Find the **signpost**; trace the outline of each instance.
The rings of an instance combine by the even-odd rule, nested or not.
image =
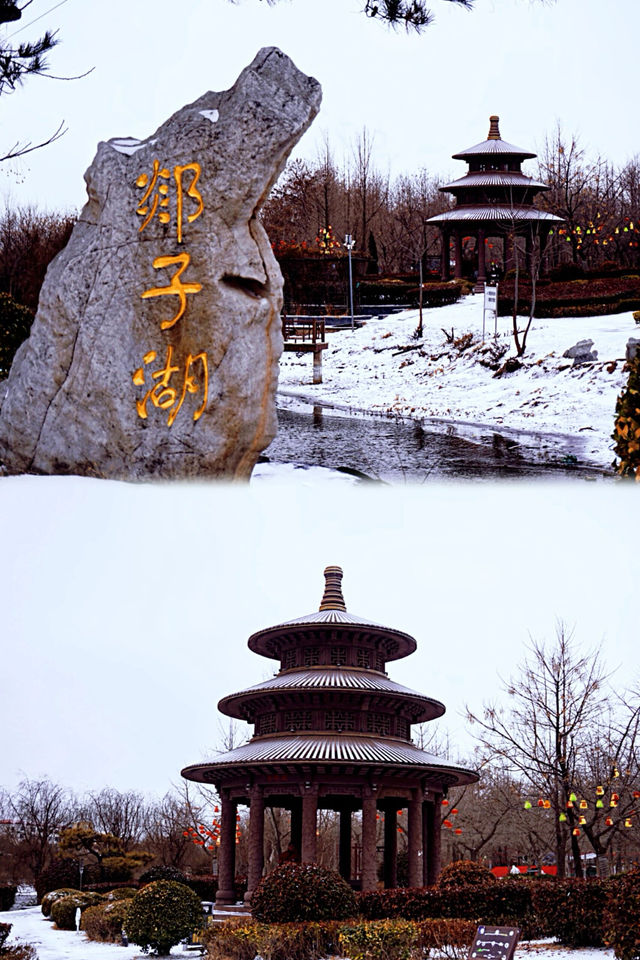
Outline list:
[[[521,930],[514,927],[501,927],[484,925],[478,927],[475,937],[468,954],[468,960],[512,960]]]
[[[493,315],[494,323],[494,337],[497,337],[497,312],[498,284],[491,286],[485,285],[484,293],[483,316],[483,329],[482,340],[485,341],[485,326],[487,314]]]

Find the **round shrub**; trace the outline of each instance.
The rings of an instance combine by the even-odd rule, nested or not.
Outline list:
[[[41,910],[45,917],[49,917],[51,913],[52,905],[58,900],[70,895],[81,895],[82,892],[77,888],[65,887],[49,891],[42,899]]]
[[[123,887],[121,888],[116,888],[110,891],[106,895],[106,899],[109,901],[114,901],[127,900],[133,898],[138,891],[136,887]]]
[[[462,886],[481,886],[497,882],[496,878],[489,869],[475,862],[468,860],[460,860],[448,864],[442,871],[436,885],[444,888]]]
[[[332,919],[337,920],[349,918],[357,915],[357,904],[355,894],[347,882],[338,874],[314,864],[283,863],[262,879],[251,899],[252,916],[267,923]]]
[[[614,950],[617,960],[639,960],[640,956],[640,870],[635,870],[629,873],[612,879],[610,883],[610,892],[604,916],[604,939]]]
[[[51,907],[51,918],[59,929],[66,930],[76,930],[76,911],[79,907],[82,913],[87,907],[95,905],[103,901],[102,895],[88,891],[69,895],[56,900]]]
[[[136,894],[129,904],[126,925],[126,931],[130,940],[140,946],[144,951],[153,950],[160,956],[168,955],[171,947],[187,937],[202,926],[203,914],[200,900],[190,888],[181,883],[173,881],[160,880],[148,884]]]
[[[141,874],[138,881],[140,888],[147,884],[161,880],[171,881],[188,885],[187,877],[179,870],[171,866],[159,865],[150,868]]]
[[[120,942],[123,927],[127,919],[131,899],[121,899],[99,904],[86,908],[82,914],[80,927],[87,935],[90,940],[102,942]]]

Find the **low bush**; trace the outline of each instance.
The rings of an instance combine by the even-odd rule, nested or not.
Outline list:
[[[211,925],[204,933],[202,939],[207,949],[207,955],[214,960],[252,960],[256,956],[260,956],[265,960],[316,960],[338,954],[338,934],[343,924],[335,921],[277,924],[264,924],[254,920],[242,921],[230,921]]]
[[[172,946],[191,935],[195,931],[201,928],[203,921],[201,904],[197,894],[184,884],[175,881],[159,880],[143,886],[129,903],[126,925],[126,929],[129,939],[141,947],[144,953],[151,949],[161,956],[168,955]]]
[[[76,912],[78,908],[83,912],[88,907],[93,906],[103,901],[103,895],[89,891],[84,891],[74,894],[68,895],[54,901],[51,907],[51,918],[59,929],[64,930],[76,930]]]
[[[606,943],[613,947],[617,960],[640,960],[640,871],[636,870],[609,880],[610,894],[604,915],[604,938]]]
[[[106,894],[106,899],[109,901],[118,901],[132,899],[138,891],[136,887],[119,887],[114,889],[113,889]]]
[[[49,892],[42,898],[41,907],[41,911],[46,918],[50,916],[53,903],[62,898],[71,895],[81,895],[82,892],[77,888],[63,887]]]
[[[360,921],[344,926],[340,932],[338,938],[341,955],[353,960],[411,960],[422,955],[417,925],[407,920],[394,919],[378,921]]]
[[[450,960],[463,960],[467,955],[476,933],[477,925],[475,921],[455,919],[430,919],[417,922],[419,941],[424,956],[431,955],[450,958]]]
[[[130,903],[129,899],[120,899],[87,907],[82,914],[80,927],[90,940],[105,942],[120,942],[123,928],[126,922]]]
[[[37,954],[35,949],[30,943],[20,943],[9,945],[5,945],[13,925],[11,924],[0,923],[0,957],[4,960],[37,960]]]
[[[0,911],[9,911],[14,904],[17,888],[15,885],[9,884],[0,884]]]
[[[464,885],[475,886],[482,886],[496,883],[496,878],[489,869],[471,860],[462,860],[449,863],[442,871],[436,885],[441,888],[446,888]]]
[[[352,889],[340,875],[315,864],[283,863],[262,879],[251,899],[252,914],[257,919],[268,923],[312,920],[345,919],[357,915],[357,901]]]

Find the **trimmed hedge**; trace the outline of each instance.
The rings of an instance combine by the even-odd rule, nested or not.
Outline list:
[[[81,919],[80,929],[84,931],[89,939],[94,941],[119,943],[121,940],[122,930],[127,918],[131,899],[122,899],[87,907],[82,914]]]
[[[609,882],[610,895],[604,915],[604,940],[612,947],[618,960],[640,960],[640,871],[636,870],[627,874],[612,878]]]
[[[267,960],[317,960],[338,954],[352,958],[357,956],[397,958],[408,943],[422,957],[429,951],[445,952],[453,960],[465,957],[474,936],[477,926],[469,921],[446,920],[430,920],[419,922],[392,919],[380,921],[334,921],[276,924],[266,924],[253,920],[239,921],[231,920],[208,927],[202,938],[210,960],[252,960],[257,954]]]
[[[76,930],[76,912],[78,908],[83,912],[88,907],[93,906],[103,901],[102,895],[88,891],[62,897],[54,901],[51,907],[51,918],[59,929],[64,930]]]
[[[352,888],[340,875],[315,864],[300,864],[287,862],[280,865],[262,879],[251,898],[252,916],[266,923],[300,921],[340,920],[357,915],[357,900]]]
[[[470,860],[462,860],[449,863],[442,871],[436,885],[441,888],[449,888],[462,885],[482,886],[495,883],[496,879],[492,872],[480,864]]]
[[[50,917],[53,904],[58,900],[71,895],[82,895],[82,891],[76,888],[66,887],[61,888],[49,891],[42,899],[41,906],[41,912],[46,917]]]
[[[584,880],[577,879],[561,880],[531,884],[533,910],[551,936],[555,936],[561,943],[574,948],[587,946],[600,947],[604,945],[604,914],[611,887],[611,880],[591,878]]]
[[[17,886],[10,884],[0,884],[0,911],[7,911],[11,909],[14,904],[17,891]]]

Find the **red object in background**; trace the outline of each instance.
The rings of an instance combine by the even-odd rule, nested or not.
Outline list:
[[[511,866],[496,866],[491,868],[491,872],[497,877],[504,877],[510,874]],[[557,868],[555,864],[550,866],[542,866],[540,869],[542,873],[553,876],[557,875]],[[525,874],[530,871],[539,869],[534,865],[517,865],[518,870],[521,874]]]

